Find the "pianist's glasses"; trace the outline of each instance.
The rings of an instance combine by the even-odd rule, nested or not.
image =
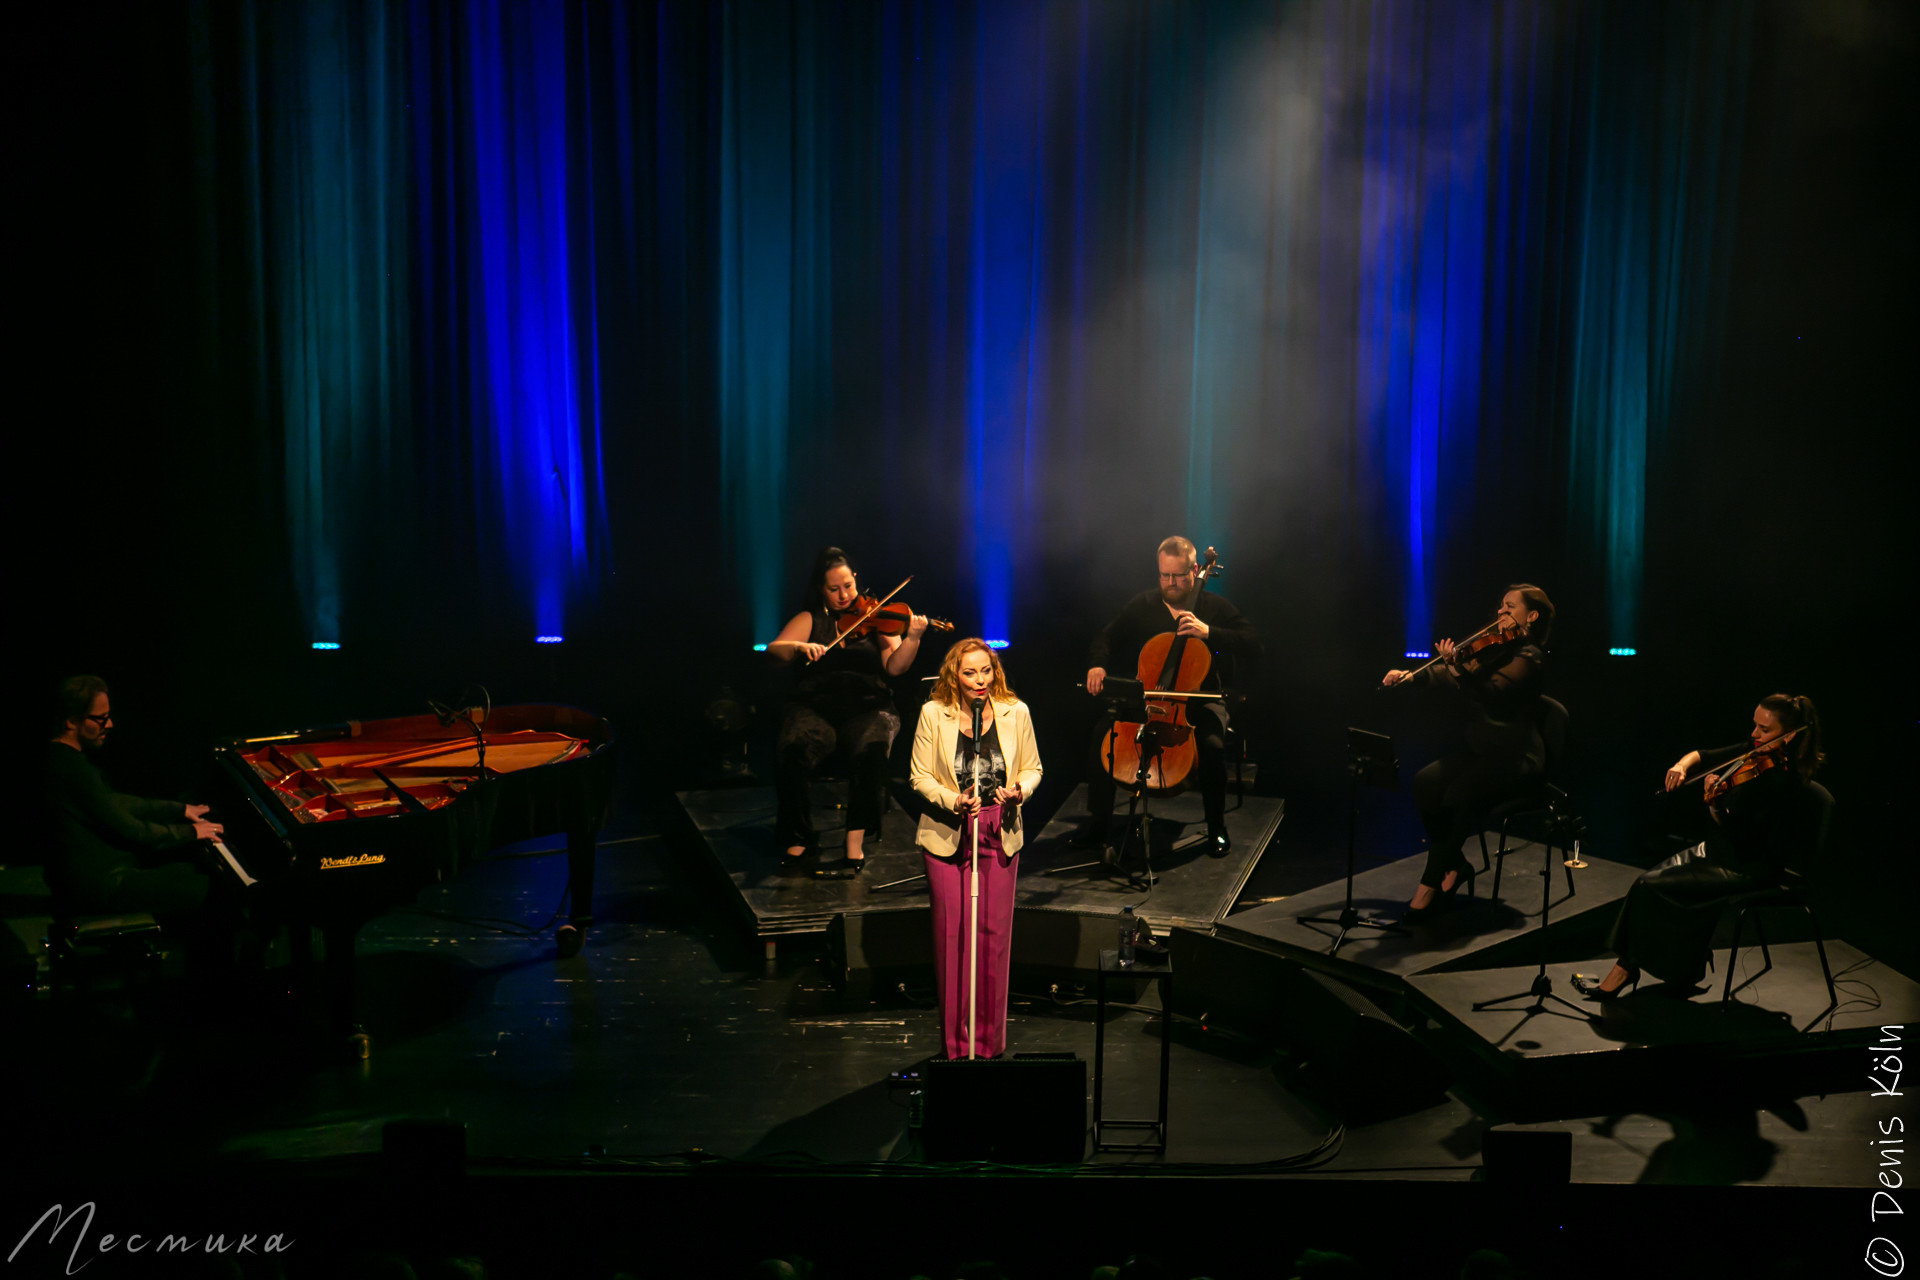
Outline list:
[[[112,722],[113,718],[112,713],[104,713],[106,714],[94,715],[90,714],[85,716],[84,719],[97,722],[103,725]]]

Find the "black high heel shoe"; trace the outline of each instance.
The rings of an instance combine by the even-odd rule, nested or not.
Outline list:
[[[1604,975],[1600,978],[1593,978],[1578,974],[1573,975],[1571,981],[1574,988],[1586,999],[1598,1002],[1604,1002],[1616,999],[1629,988],[1636,989],[1641,974],[1637,968],[1627,967],[1627,978],[1613,989],[1603,989],[1601,984],[1604,980]]]
[[[1470,884],[1476,872],[1463,857],[1458,865],[1446,869],[1455,875],[1453,885],[1444,889],[1436,888],[1434,896],[1426,907],[1408,906],[1400,918],[1401,923],[1417,923],[1437,915],[1442,906],[1448,904],[1464,882]],[[1469,897],[1473,893],[1469,888]]]

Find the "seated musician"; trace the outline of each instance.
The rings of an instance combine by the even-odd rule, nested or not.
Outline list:
[[[215,902],[208,875],[201,868],[201,842],[222,835],[222,825],[207,820],[208,806],[131,796],[114,792],[89,757],[105,744],[113,723],[107,684],[97,676],[71,676],[58,686],[53,734],[47,748],[45,799],[50,839],[45,875],[60,912],[71,915],[147,913],[186,947],[190,959],[217,961],[216,951],[226,939],[224,902]]]
[[[1464,697],[1469,720],[1461,747],[1423,768],[1412,780],[1412,796],[1428,839],[1428,857],[1418,887],[1403,919],[1420,920],[1474,875],[1462,849],[1475,820],[1491,806],[1522,791],[1545,774],[1545,745],[1536,723],[1554,607],[1544,591],[1530,584],[1517,584],[1503,593],[1491,635],[1513,638],[1484,650],[1465,666],[1456,665],[1455,644],[1450,639],[1435,642],[1440,662],[1427,668],[1418,679]],[[1394,685],[1412,678],[1407,670],[1391,670],[1383,678],[1383,685]]]
[[[1704,978],[1715,927],[1728,900],[1772,886],[1788,862],[1812,851],[1825,805],[1808,784],[1824,759],[1816,711],[1811,698],[1774,694],[1757,704],[1748,740],[1705,752],[1690,751],[1668,768],[1665,783],[1669,792],[1686,785],[1698,789],[1714,826],[1704,844],[1682,852],[1639,877],[1627,894],[1607,944],[1619,959],[1599,981],[1576,975],[1575,984],[1590,1000],[1612,1000],[1646,969],[1677,990],[1692,989]],[[1733,779],[1736,769],[1720,769],[1737,759],[1755,768],[1721,791],[1709,776],[1720,770]]]
[[[1225,597],[1205,590],[1198,578],[1195,545],[1183,536],[1166,538],[1157,549],[1159,589],[1140,592],[1094,637],[1084,686],[1091,695],[1099,695],[1109,673],[1130,679],[1137,673],[1140,651],[1157,634],[1168,633],[1195,638],[1207,646],[1214,660],[1200,690],[1219,693],[1223,687],[1222,665],[1228,678],[1258,661],[1261,648],[1252,623]],[[1226,708],[1220,701],[1195,701],[1185,708],[1198,750],[1194,773],[1203,803],[1211,856],[1224,856],[1232,847],[1224,821],[1226,776],[1225,759]],[[1112,721],[1104,716],[1097,725],[1090,755],[1088,803],[1091,821],[1072,841],[1077,847],[1105,846],[1119,784],[1108,769],[1107,756]]]
[[[847,752],[850,774],[844,858],[846,869],[858,872],[864,862],[866,836],[878,835],[885,806],[887,756],[901,725],[887,677],[905,674],[916,657],[928,619],[913,614],[904,636],[873,634],[840,642],[836,621],[851,614],[860,595],[853,566],[843,550],[829,546],[817,556],[803,596],[803,607],[767,646],[768,655],[781,664],[804,661],[786,701],[776,741],[776,837],[790,863],[798,864],[817,838],[811,814],[810,775],[838,746]]]

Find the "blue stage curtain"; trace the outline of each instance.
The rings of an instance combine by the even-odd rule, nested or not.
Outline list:
[[[375,0],[319,0],[310,4],[192,4],[185,13],[191,58],[198,238],[191,250],[202,265],[204,327],[246,335],[240,349],[216,354],[218,376],[250,388],[243,398],[256,428],[277,429],[278,449],[269,449],[283,502],[289,565],[308,642],[340,643],[352,620],[356,573],[381,557],[383,542],[413,533],[405,519],[412,463],[410,260],[411,219],[405,122],[405,32],[390,6]],[[222,301],[245,312],[243,318],[217,316]]]
[[[764,640],[786,614],[797,566],[828,540],[865,552],[873,588],[912,568],[943,584],[969,628],[1006,636],[1043,606],[1021,588],[1041,561],[1077,565],[1091,581],[1144,574],[1152,543],[1178,530],[1295,583],[1294,604],[1317,610],[1358,591],[1410,649],[1464,623],[1508,577],[1550,578],[1604,595],[1605,644],[1635,644],[1650,470],[1710,390],[1736,204],[1751,13],[1738,3],[1548,6],[1504,0],[1285,0],[667,4],[568,0],[320,0],[301,6],[238,6],[249,37],[224,43],[212,153],[259,177],[245,223],[263,332],[255,373],[282,432],[293,559],[316,639],[393,566],[350,550],[344,527],[374,502],[404,507],[422,545],[513,600],[514,627],[555,636],[611,589],[620,562],[642,567],[713,540],[726,549],[720,611]]]

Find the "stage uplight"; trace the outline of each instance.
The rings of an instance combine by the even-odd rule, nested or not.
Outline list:
[[[565,637],[558,635],[539,635],[535,637],[535,644],[550,645],[563,643]]]
[[[1637,656],[1637,649],[1632,647],[1611,647],[1608,651],[1609,655],[1618,657],[1623,656]]]
[[[311,649],[318,651],[336,651],[342,647],[338,642],[328,641],[316,641],[311,643]]]
[[[763,643],[757,643],[752,646],[755,652],[765,652],[768,648],[767,644]]]
[[[1010,642],[1004,639],[989,639],[984,642],[990,649],[999,650],[1003,650],[1010,647]]]
[[[1410,659],[1430,659],[1432,655],[1427,651],[1419,651],[1409,650],[1404,653],[1404,657]]]

